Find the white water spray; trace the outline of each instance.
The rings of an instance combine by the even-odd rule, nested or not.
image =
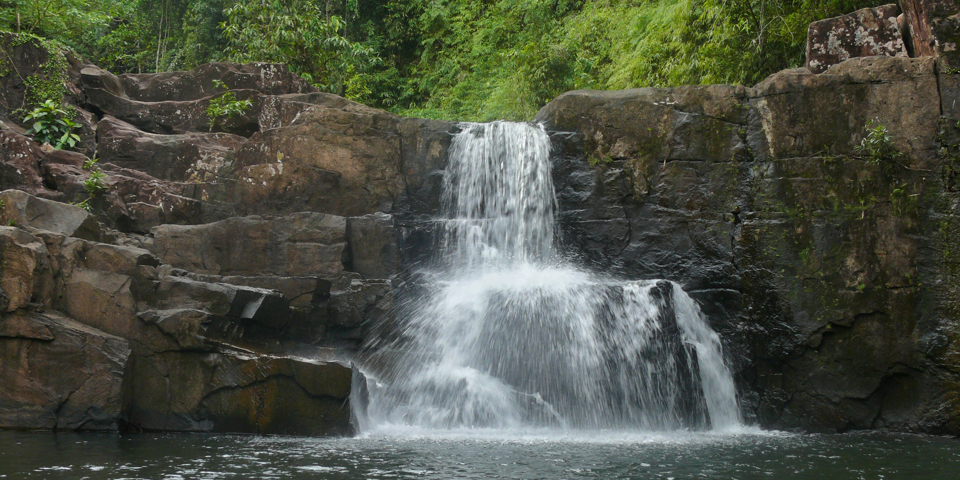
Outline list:
[[[361,431],[388,424],[428,428],[514,428],[535,427],[673,430],[679,428],[729,428],[740,424],[732,375],[723,360],[719,338],[707,325],[696,303],[675,283],[664,281],[612,281],[575,268],[562,261],[554,248],[556,201],[551,175],[549,138],[542,127],[524,123],[497,122],[489,124],[470,124],[453,140],[443,191],[443,240],[436,270],[424,271],[418,294],[410,294],[392,323],[366,345],[366,384],[353,390],[366,392],[366,399],[354,398]]]

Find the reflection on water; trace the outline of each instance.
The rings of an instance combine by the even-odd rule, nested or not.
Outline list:
[[[702,478],[719,479],[956,479],[960,470],[960,440],[940,437],[882,434],[796,435],[751,431],[735,434],[684,433],[654,434],[630,433],[576,433],[541,430],[509,431],[418,431],[405,428],[395,431],[385,429],[357,438],[324,439],[186,434],[62,434],[0,431],[0,479],[224,479],[267,478],[288,479],[516,478],[533,479],[584,478],[678,479]]]

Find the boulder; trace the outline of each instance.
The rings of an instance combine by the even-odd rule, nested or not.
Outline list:
[[[162,225],[153,230],[154,242],[150,249],[167,264],[198,273],[221,275],[257,276],[266,275],[289,277],[312,275],[333,276],[342,271],[346,245],[346,220],[342,217],[317,213],[303,212],[275,218],[254,217],[239,217],[209,224],[190,226]]]
[[[0,391],[0,428],[16,428],[70,430],[117,430],[120,421],[123,377],[130,350],[127,342],[120,338],[106,334],[56,314],[20,313],[16,314],[0,314],[0,383],[4,386]]]
[[[40,172],[40,161],[44,154],[33,140],[14,130],[0,130],[0,189],[4,190],[14,188],[35,194],[46,190]]]
[[[0,117],[6,117],[18,122],[28,113],[53,94],[51,100],[64,104],[75,113],[72,120],[81,126],[77,132],[80,136],[80,143],[73,148],[89,155],[94,155],[96,143],[95,120],[92,113],[82,108],[83,94],[78,87],[79,71],[85,65],[71,51],[33,36],[10,33],[1,33],[0,38],[0,107]],[[59,89],[62,93],[56,94]]]
[[[101,169],[108,174],[106,182],[109,186],[108,193],[92,202],[98,207],[97,212],[122,232],[148,233],[152,227],[163,224],[193,224],[229,216],[230,208],[204,201],[203,198],[209,198],[208,190],[209,184],[165,181],[136,170],[117,167],[111,164],[104,164]]]
[[[299,210],[309,210],[348,216],[364,215],[378,211],[389,212],[398,206],[407,214],[430,215],[438,209],[442,171],[452,136],[458,128],[455,122],[402,118],[330,94],[312,93],[308,94],[263,97],[255,106],[261,130],[237,155],[236,183],[228,192],[227,200],[236,203],[247,213],[286,213]]]
[[[129,124],[107,115],[98,124],[99,135],[98,150],[100,161],[147,174],[158,179],[171,181],[212,182],[219,180],[232,166],[234,153],[245,141],[244,137],[223,133],[191,133],[172,135],[160,135],[145,133]]]
[[[222,131],[248,136],[261,129],[259,117],[264,105],[272,103],[266,99],[276,95],[302,94],[315,91],[314,87],[290,72],[283,65],[259,63],[245,64],[214,63],[203,65],[189,72],[168,72],[153,74],[129,74],[118,77],[93,66],[88,66],[81,71],[80,79],[88,104],[102,115],[110,115],[150,133],[159,134],[182,134],[192,132]],[[214,80],[222,80],[239,100],[250,100],[253,106],[241,115],[218,121],[213,125],[206,112],[211,100],[226,91],[213,85]]]
[[[92,66],[81,69],[80,83],[85,95],[86,105],[101,116],[109,115],[147,132],[157,134],[181,134],[191,132],[207,132],[212,130],[211,120],[207,115],[207,109],[214,95],[189,100],[175,99],[160,101],[143,101],[132,99],[127,96],[118,78],[110,73]],[[236,134],[249,135],[258,129],[255,116],[246,115],[217,124],[219,128]],[[250,90],[240,90],[235,92],[238,101],[256,98],[259,94]]]
[[[287,277],[258,275],[260,276],[221,276],[217,281],[227,284],[279,291],[290,303],[291,307],[304,309],[308,309],[315,303],[329,295],[331,284],[330,280],[326,280],[315,276],[305,276]]]
[[[20,229],[9,227],[0,227],[0,271],[4,272],[0,278],[0,312],[12,312],[25,307],[32,303],[48,300],[53,288],[51,267],[46,246],[40,239]]]
[[[278,291],[218,283],[211,283],[193,280],[183,276],[174,274],[163,276],[158,287],[155,304],[162,309],[181,308],[193,308],[203,310],[216,315],[223,315],[239,319],[251,319],[264,322],[270,326],[283,324],[287,318],[288,303]]]
[[[882,56],[895,56],[904,57],[909,56],[899,28],[898,16],[901,10],[896,3],[883,6],[858,10],[850,14],[811,23],[807,31],[806,67],[815,73],[822,73],[833,65],[855,57]]]
[[[20,135],[26,135],[26,130],[8,119],[0,115],[0,131],[5,132],[11,132],[16,133]]]
[[[284,64],[261,63],[238,64],[232,63],[211,63],[201,65],[187,72],[167,72],[148,74],[125,74],[118,77],[120,89],[114,90],[114,95],[125,95],[131,99],[143,102],[158,102],[174,100],[197,100],[223,92],[214,85],[215,80],[222,81],[228,88],[236,90],[253,90],[266,95],[300,94],[316,91],[315,87],[291,72]]]
[[[207,332],[210,325],[217,320],[217,316],[206,311],[189,308],[172,308],[160,310],[148,310],[140,312],[136,315],[145,325],[154,327],[163,336],[153,335],[153,330],[146,330],[149,336],[140,337],[149,341],[140,343],[148,348],[148,352],[181,351],[216,351],[216,345],[208,339]]]
[[[80,322],[108,333],[129,339],[137,338],[137,300],[134,295],[133,280],[130,276],[107,271],[79,268],[75,268],[65,280],[61,308],[70,316]]]
[[[2,217],[5,222],[14,224],[21,227],[26,227],[53,232],[65,235],[97,241],[101,239],[103,235],[99,224],[93,216],[82,208],[36,197],[19,190],[7,190],[0,193],[0,199],[3,203],[2,210]]]
[[[280,356],[259,356],[242,352],[220,353],[178,352],[136,357],[131,360],[129,392],[124,408],[129,423],[144,430],[310,435],[348,435],[354,433],[350,421],[349,397],[352,375],[351,369],[338,363],[314,361]]]
[[[87,200],[100,220],[122,232],[147,233],[153,227],[164,223],[179,224],[193,224],[229,216],[231,212],[228,206],[202,201],[210,196],[210,191],[214,186],[208,183],[174,182],[158,179],[146,173],[108,163],[97,164],[95,168],[106,174],[100,182],[107,187],[103,194],[90,198],[84,182],[90,177],[91,172],[82,167],[89,158],[73,152],[55,151],[43,157],[42,164],[43,182],[58,193],[58,199],[76,202]]]
[[[259,102],[253,107],[257,111],[259,127],[261,131],[286,127],[293,123],[301,113],[311,107],[319,105],[328,108],[345,108],[356,103],[334,94],[319,92],[312,93],[277,95],[259,97]]]
[[[446,164],[448,151],[453,137],[459,130],[458,124],[453,122],[412,118],[401,118],[399,125],[401,143],[402,173],[406,186],[405,197],[398,207],[407,215],[415,214],[431,216],[439,211],[443,173]]]
[[[62,87],[64,91],[63,99],[75,105],[82,96],[74,84],[75,71],[80,69],[81,62],[68,50],[55,47],[48,49],[51,45],[32,35],[20,35],[10,32],[0,33],[0,52],[2,56],[0,62],[0,116],[18,120],[25,114],[22,109],[31,109],[36,106],[28,104],[34,100],[38,92],[33,92],[34,98],[30,95],[37,84],[40,88],[48,86],[53,88]],[[48,67],[52,63],[56,64],[54,68]]]
[[[946,72],[953,73],[960,68],[960,52],[957,48],[960,37],[960,19],[957,15],[960,11],[960,4],[955,0],[902,0],[901,4],[910,32],[912,47],[916,56],[938,57],[942,62]]]
[[[300,211],[316,211],[345,216],[362,215],[379,211],[389,212],[405,187],[401,173],[401,138],[397,133],[398,116],[352,102],[340,106],[318,105],[305,109],[290,126],[259,132],[236,154],[236,182],[232,184],[228,199],[244,212],[273,213],[282,214]]]
[[[651,179],[658,167],[671,160],[692,161],[726,161],[749,158],[751,151],[744,129],[747,113],[742,102],[748,91],[742,87],[715,85],[669,89],[650,88],[607,92],[582,90],[565,93],[540,110],[535,119],[555,131],[575,131],[583,135],[585,153],[593,164],[608,165],[621,159],[628,168],[636,195],[641,196],[649,192]],[[690,137],[697,138],[696,142],[689,141]]]
[[[804,157],[824,153],[853,155],[864,136],[867,124],[873,121],[883,125],[891,134],[893,147],[908,154],[910,167],[927,169],[936,152],[935,138],[939,127],[938,115],[929,112],[939,112],[940,106],[933,58],[863,57],[849,60],[832,67],[824,74],[816,75],[804,70],[787,70],[772,75],[758,85],[750,101],[759,114],[761,130],[766,146],[763,153],[778,158]]]

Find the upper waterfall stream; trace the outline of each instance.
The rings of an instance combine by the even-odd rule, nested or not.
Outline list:
[[[563,259],[555,246],[557,204],[551,174],[549,137],[541,126],[524,123],[498,122],[466,125],[453,141],[443,186],[442,239],[434,266],[424,269],[415,294],[407,295],[390,326],[365,345],[366,400],[354,402],[361,431],[389,424],[429,428],[489,427],[494,428],[550,427],[584,429],[722,429],[740,425],[733,379],[723,357],[718,335],[709,328],[696,303],[675,283],[658,280],[620,281],[581,270]]]

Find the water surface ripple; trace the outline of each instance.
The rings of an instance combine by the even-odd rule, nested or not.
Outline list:
[[[386,429],[355,438],[328,439],[190,434],[64,434],[0,431],[0,479],[425,479],[593,479],[844,479],[956,479],[960,468],[960,439],[900,434],[862,433],[835,435],[798,435],[748,431],[738,434],[689,433],[563,432],[544,430],[490,431],[479,430],[413,431],[405,426],[401,434]]]

